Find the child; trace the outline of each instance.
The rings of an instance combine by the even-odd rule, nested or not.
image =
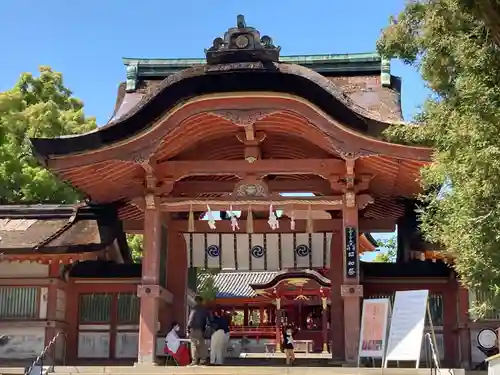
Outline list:
[[[284,349],[286,360],[286,364],[289,365],[293,364],[295,362],[294,347],[294,336],[296,332],[291,326],[286,326],[283,331],[282,333],[283,337],[282,348]]]

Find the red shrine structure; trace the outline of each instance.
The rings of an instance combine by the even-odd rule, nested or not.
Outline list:
[[[197,283],[196,269],[209,268],[222,270],[214,278],[218,291],[215,305],[222,310],[239,311],[244,319],[232,322],[232,341],[244,341],[256,350],[262,344],[279,347],[278,332],[281,322],[292,322],[302,328],[298,338],[312,341],[312,349],[344,362],[356,362],[362,299],[389,296],[399,290],[430,289],[430,305],[443,363],[449,367],[468,366],[483,359],[474,341],[479,329],[499,326],[496,314],[489,321],[475,322],[468,315],[469,298],[485,298],[461,289],[447,260],[422,241],[417,229],[414,195],[420,192],[419,169],[430,162],[431,149],[390,143],[383,139],[382,130],[402,121],[400,102],[401,79],[391,75],[389,62],[374,54],[280,56],[280,48],[239,17],[237,26],[214,40],[204,59],[124,59],[128,80],[120,85],[114,113],[107,124],[88,134],[50,139],[32,139],[33,151],[42,165],[86,195],[85,203],[72,206],[0,206],[0,358],[33,358],[57,335],[53,359],[70,363],[80,360],[116,361],[126,359],[153,364],[172,321],[185,325]],[[397,263],[361,263],[360,252],[375,250],[369,233],[396,231],[398,242]],[[142,233],[144,241],[142,265],[132,263],[125,233]],[[313,196],[292,194],[309,191]]]

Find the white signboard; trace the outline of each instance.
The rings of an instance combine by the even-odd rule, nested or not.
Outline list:
[[[387,361],[416,361],[418,366],[422,344],[429,290],[414,290],[412,291],[396,291],[393,313],[391,320],[385,365],[387,367]]]
[[[367,299],[363,301],[363,305],[361,325],[359,349],[359,357],[383,358],[385,353],[390,307],[390,300],[386,298],[379,299]]]

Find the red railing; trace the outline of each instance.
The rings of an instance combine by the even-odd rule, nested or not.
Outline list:
[[[231,334],[233,334],[259,337],[260,336],[267,336],[275,334],[275,330],[276,330],[274,326],[231,326],[230,328]]]

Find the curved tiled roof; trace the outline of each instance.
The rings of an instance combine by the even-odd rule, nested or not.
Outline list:
[[[214,284],[218,291],[216,298],[223,298],[246,297],[254,297],[256,294],[250,286],[252,284],[263,284],[268,282],[275,278],[278,272],[251,272],[253,271],[245,272],[223,271],[214,276]],[[202,284],[204,276],[199,276],[199,283]]]

